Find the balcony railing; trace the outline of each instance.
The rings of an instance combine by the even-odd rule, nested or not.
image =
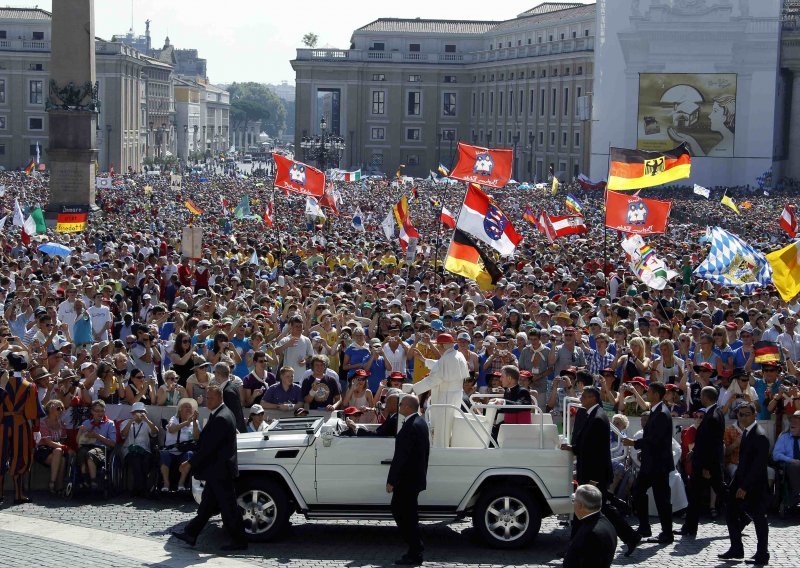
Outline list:
[[[594,51],[594,37],[580,37],[538,44],[525,45],[502,49],[462,53],[433,53],[386,51],[327,49],[297,49],[297,61],[349,61],[360,62],[364,61],[405,62],[463,64],[518,59],[518,58],[541,57],[550,55],[590,51]]]
[[[21,51],[41,51],[45,52],[50,51],[51,47],[50,41],[31,40],[19,39],[4,39],[0,41],[0,50]]]

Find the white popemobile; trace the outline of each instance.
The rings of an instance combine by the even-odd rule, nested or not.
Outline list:
[[[426,491],[420,494],[420,519],[424,521],[454,521],[469,517],[485,542],[494,548],[514,548],[526,545],[539,533],[542,517],[572,513],[572,456],[559,449],[561,439],[550,415],[532,406],[532,424],[502,424],[495,441],[490,436],[498,407],[478,403],[480,395],[474,395],[471,411],[452,405],[431,404],[426,412],[439,409],[453,415],[449,447],[431,447]],[[396,441],[393,437],[347,436],[345,422],[336,413],[329,418],[315,417],[277,419],[263,432],[238,435],[238,462],[237,501],[242,510],[248,539],[266,541],[277,537],[288,524],[290,516],[297,511],[310,519],[391,520],[390,496],[384,488]],[[195,499],[199,500],[203,483],[195,481],[193,487]],[[566,400],[564,415],[569,416]]]

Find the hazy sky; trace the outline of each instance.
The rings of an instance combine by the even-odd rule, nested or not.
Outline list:
[[[253,81],[275,83],[285,80],[294,83],[294,73],[289,63],[294,56],[304,34],[310,31],[319,35],[319,46],[329,45],[340,48],[347,48],[353,30],[381,17],[495,20],[508,19],[539,4],[542,0],[506,0],[493,4],[471,0],[456,2],[432,2],[428,0],[407,0],[385,4],[361,0],[335,3],[323,0],[290,1],[286,3],[268,0],[95,0],[96,36],[110,39],[113,34],[125,34],[133,24],[134,33],[143,35],[146,19],[151,19],[151,34],[154,47],[160,47],[168,34],[172,44],[179,48],[196,48],[208,62],[208,74],[212,82]],[[3,5],[51,9],[52,0],[29,2],[17,0],[4,0]],[[577,0],[587,4],[591,0]]]

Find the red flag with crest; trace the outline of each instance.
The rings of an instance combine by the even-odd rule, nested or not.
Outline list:
[[[660,234],[665,232],[671,208],[672,202],[652,199],[647,199],[614,191],[606,191],[606,218],[605,223],[606,227],[630,234],[648,235],[653,234]]]
[[[458,142],[458,162],[450,173],[449,177],[471,183],[497,188],[503,188],[511,178],[513,149],[489,149],[470,145]]]
[[[319,198],[323,196],[325,192],[325,174],[319,170],[301,162],[296,162],[276,153],[272,153],[276,166],[276,175],[274,185],[282,189],[287,193],[292,192],[300,194]]]

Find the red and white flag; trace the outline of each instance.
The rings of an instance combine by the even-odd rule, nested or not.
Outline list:
[[[468,187],[464,202],[460,212],[457,224],[458,228],[489,245],[502,255],[507,256],[513,254],[516,247],[522,240],[522,236],[517,233],[508,217],[492,198],[471,183]]]
[[[332,182],[328,182],[325,192],[318,202],[320,206],[325,207],[331,210],[335,215],[339,215],[339,211],[336,202],[335,193],[334,195],[335,189]]]
[[[795,209],[795,205],[786,204],[779,220],[779,224],[782,229],[788,233],[791,238],[796,238],[796,236],[800,227],[798,227]]]
[[[265,203],[264,222],[271,227],[274,227],[274,205],[272,201],[270,201]]]
[[[566,215],[550,216],[543,212],[540,215],[540,222],[544,227],[544,231],[551,242],[558,238],[571,235],[588,233],[588,229],[585,223],[585,218],[581,215]]]
[[[405,254],[409,243],[412,238],[419,239],[420,236],[418,232],[411,223],[410,219],[407,215],[403,220],[400,230],[399,239],[401,248]]]
[[[456,223],[455,218],[451,212],[447,208],[442,207],[440,217],[441,222],[445,225],[451,229],[455,229]]]

